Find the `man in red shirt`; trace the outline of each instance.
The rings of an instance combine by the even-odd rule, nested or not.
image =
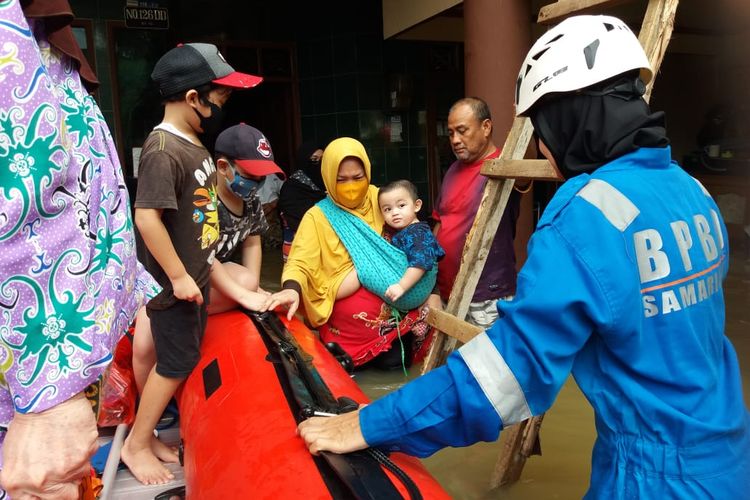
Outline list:
[[[445,174],[437,204],[432,216],[437,223],[433,230],[446,255],[440,262],[437,281],[442,299],[447,301],[459,268],[463,248],[480,203],[487,178],[479,174],[484,160],[496,158],[500,155],[500,149],[496,147],[491,138],[492,128],[491,114],[487,103],[476,97],[466,97],[454,103],[449,112],[448,129],[452,149],[457,159],[450,167]],[[514,190],[509,200],[491,247],[489,255],[472,300],[467,320],[486,329],[497,319],[498,313],[495,304],[498,299],[510,297],[515,294],[516,279],[515,256],[513,245],[516,223],[519,214],[520,194]]]

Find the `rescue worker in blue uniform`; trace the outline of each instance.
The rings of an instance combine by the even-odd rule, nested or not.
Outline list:
[[[718,208],[705,189],[671,160],[662,113],[651,113],[642,96],[653,74],[638,40],[621,20],[606,16],[578,16],[567,19],[541,37],[530,50],[519,73],[515,112],[532,120],[542,152],[567,180],[549,203],[530,242],[528,260],[519,275],[516,299],[498,303],[501,318],[490,328],[452,354],[446,364],[353,414],[303,421],[298,431],[314,454],[322,450],[345,452],[371,445],[426,457],[443,447],[495,440],[501,429],[548,410],[570,372],[595,410],[597,438],[593,454],[589,498],[746,498],[750,491],[750,419],[743,397],[737,356],[724,332],[725,316],[722,283],[728,268],[728,239]]]

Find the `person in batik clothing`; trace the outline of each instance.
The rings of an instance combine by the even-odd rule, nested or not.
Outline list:
[[[3,442],[0,484],[14,498],[77,498],[79,480],[89,473],[89,459],[96,449],[97,430],[94,415],[83,391],[100,377],[111,360],[114,347],[131,322],[140,305],[160,291],[156,283],[137,261],[129,200],[113,140],[99,108],[83,83],[97,83],[66,25],[74,18],[66,1],[24,2],[24,11],[17,1],[0,0],[0,227],[0,438]]]

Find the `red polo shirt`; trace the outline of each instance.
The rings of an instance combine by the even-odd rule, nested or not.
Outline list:
[[[444,176],[438,201],[432,217],[441,224],[436,238],[446,254],[439,264],[437,281],[442,299],[447,300],[459,269],[463,248],[480,203],[487,178],[480,174],[482,164],[485,159],[493,159],[499,157],[500,149],[494,151],[478,162],[467,165],[457,161],[452,164]],[[516,281],[515,258],[513,243],[515,232],[515,226],[519,211],[520,198],[517,192],[513,191],[491,247],[489,256],[472,301],[490,300],[514,294]]]

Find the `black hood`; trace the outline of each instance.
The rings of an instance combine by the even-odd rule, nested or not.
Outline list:
[[[562,174],[566,179],[584,173],[591,173],[601,166],[642,147],[666,147],[669,143],[665,128],[665,116],[663,112],[652,113],[642,96],[645,87],[639,79],[632,77],[625,77],[599,87],[562,95],[539,103],[530,114],[535,131],[551,152]]]

